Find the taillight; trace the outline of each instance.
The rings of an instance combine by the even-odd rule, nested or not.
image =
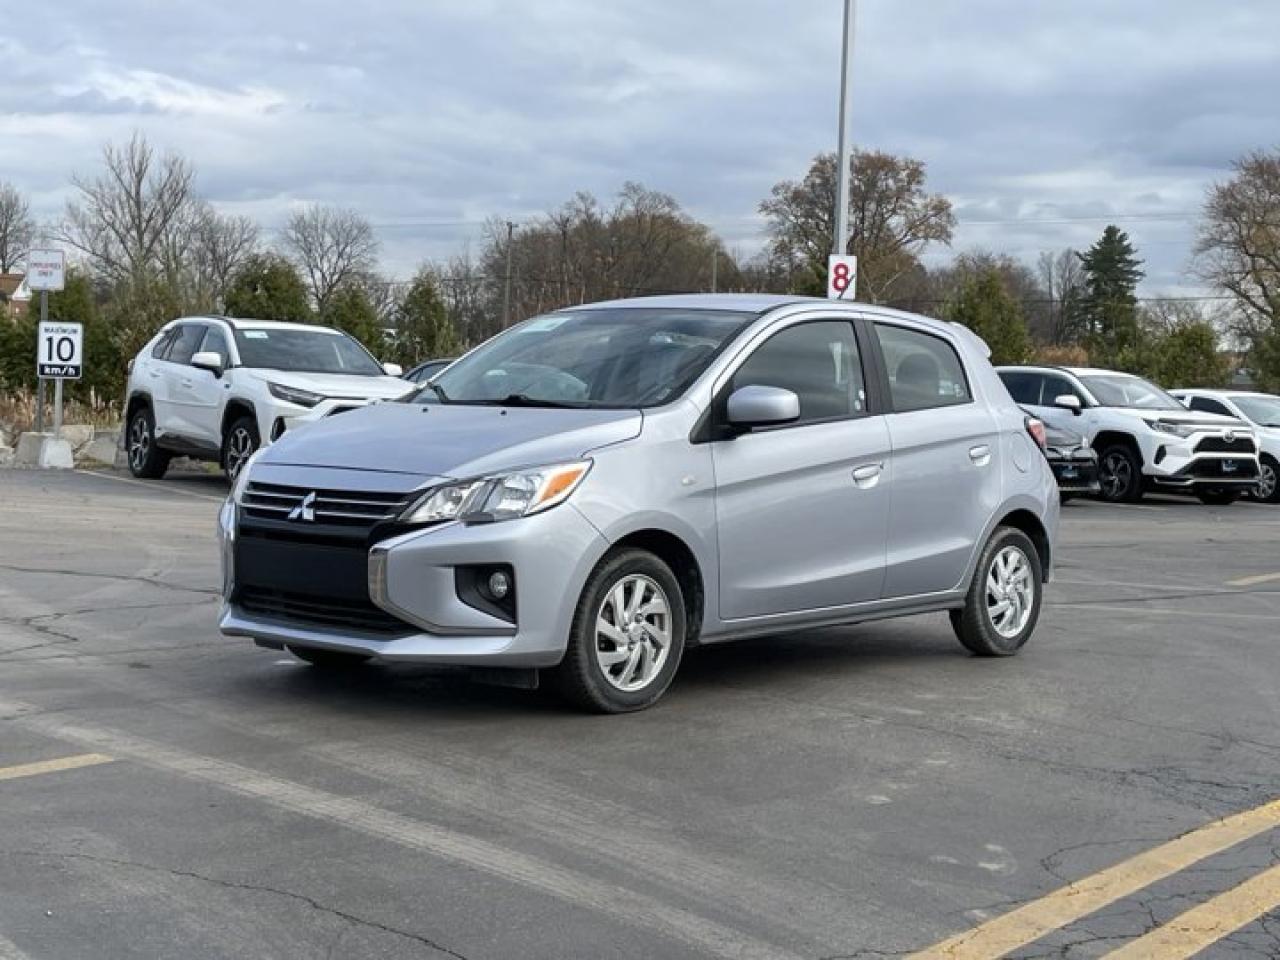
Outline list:
[[[1047,450],[1047,440],[1046,429],[1044,423],[1038,419],[1033,417],[1025,417],[1025,427],[1028,433],[1042,450]]]

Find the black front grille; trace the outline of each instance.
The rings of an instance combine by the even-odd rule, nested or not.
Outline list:
[[[1234,453],[1250,455],[1256,452],[1253,440],[1247,437],[1237,437],[1229,440],[1225,437],[1209,437],[1200,441],[1195,448],[1196,453]]]
[[[414,628],[366,600],[337,598],[247,585],[240,585],[237,591],[236,602],[248,613],[292,623],[381,635],[386,637],[403,636],[414,632]]]
[[[346,527],[366,528],[395,519],[409,504],[414,494],[316,489],[255,482],[250,482],[242,498],[241,509],[249,517],[261,520],[290,520],[305,526],[312,523]]]
[[[1197,461],[1185,472],[1198,479],[1220,479],[1226,481],[1248,482],[1257,478],[1259,473],[1256,461],[1251,458],[1238,460],[1224,459],[1209,459]]]

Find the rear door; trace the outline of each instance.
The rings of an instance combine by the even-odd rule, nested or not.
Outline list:
[[[835,607],[879,598],[882,584],[889,501],[889,438],[884,418],[870,402],[863,351],[849,319],[815,318],[785,326],[754,349],[716,396],[719,411],[730,392],[747,385],[769,385],[791,390],[800,398],[800,418],[791,424],[757,430],[713,442],[720,567],[720,614],[730,620]]]
[[[873,326],[883,359],[889,397],[888,428],[892,445],[892,484],[884,597],[895,598],[942,592],[958,587],[984,528],[1001,499],[1001,479],[996,458],[1001,454],[996,420],[985,403],[977,401],[957,348],[948,338],[915,328],[878,320]]]

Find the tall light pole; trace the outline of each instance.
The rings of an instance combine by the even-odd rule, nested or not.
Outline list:
[[[504,285],[502,317],[502,327],[505,329],[511,325],[510,310],[513,258],[513,235],[517,225],[510,221],[506,221],[507,237],[506,262]]]
[[[854,43],[856,14],[856,0],[845,0],[839,107],[839,118],[836,207],[834,220],[833,253],[839,255],[846,254],[849,240],[849,191],[851,147],[848,114],[852,90],[852,55]]]

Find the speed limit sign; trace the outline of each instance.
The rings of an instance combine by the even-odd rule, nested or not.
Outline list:
[[[83,358],[83,326],[79,323],[41,322],[38,328],[37,355],[37,373],[39,377],[53,379],[78,379],[82,378]]]
[[[827,298],[834,299],[854,300],[855,296],[857,273],[857,257],[853,255],[841,255],[831,254],[828,260]]]

